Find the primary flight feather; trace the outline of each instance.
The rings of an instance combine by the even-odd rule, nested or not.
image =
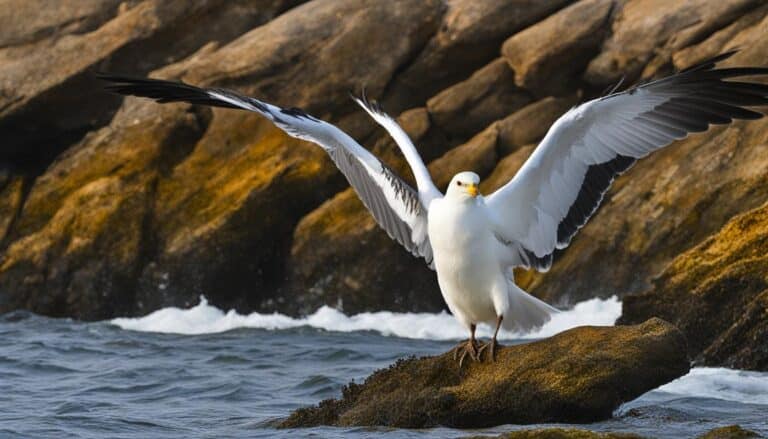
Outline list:
[[[574,107],[557,120],[517,174],[501,188],[485,197],[478,193],[479,177],[473,172],[456,173],[443,195],[435,186],[416,148],[401,127],[377,106],[360,97],[354,100],[395,139],[417,180],[415,189],[340,129],[294,108],[286,109],[224,89],[195,87],[184,83],[104,74],[99,77],[110,82],[107,89],[121,94],[152,98],[159,102],[184,102],[253,111],[263,115],[291,136],[315,143],[326,151],[378,223],[394,239],[436,271],[441,292],[451,312],[470,331],[470,339],[455,350],[461,362],[467,356],[477,360],[486,350],[492,360],[499,328],[527,332],[546,323],[557,310],[523,291],[514,283],[513,268],[520,266],[545,271],[551,266],[555,249],[566,247],[598,207],[613,180],[646,155],[692,133],[706,131],[711,124],[726,124],[735,119],[757,119],[764,115],[744,107],[768,105],[768,85],[728,78],[768,75],[768,68],[715,68],[715,64],[733,55],[730,51],[668,77],[605,96]],[[491,341],[480,346],[474,338],[477,323],[495,324],[496,330]]]

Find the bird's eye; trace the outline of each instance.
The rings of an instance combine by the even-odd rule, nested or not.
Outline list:
[[[459,186],[462,186],[462,183],[459,181],[458,181],[455,183]]]

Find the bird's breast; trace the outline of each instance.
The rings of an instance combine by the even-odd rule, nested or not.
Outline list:
[[[498,264],[494,262],[493,243],[488,240],[493,237],[487,218],[484,214],[482,204],[454,205],[444,202],[430,209],[428,223],[428,232],[434,255],[436,268],[439,274],[467,277],[482,276],[487,275],[486,271],[497,268]]]

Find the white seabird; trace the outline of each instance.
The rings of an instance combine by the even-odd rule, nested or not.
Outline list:
[[[454,352],[478,360],[486,347],[492,360],[499,326],[516,331],[529,331],[546,323],[557,310],[525,292],[514,283],[513,267],[523,267],[546,271],[551,266],[555,249],[564,249],[597,208],[613,180],[644,156],[693,132],[706,131],[710,124],[726,124],[735,119],[758,119],[762,114],[743,107],[768,104],[768,86],[759,83],[728,81],[724,79],[754,75],[768,75],[767,68],[715,68],[715,64],[734,54],[730,51],[671,76],[586,102],[571,109],[556,121],[517,174],[501,188],[486,197],[478,194],[479,176],[473,172],[462,172],[453,176],[444,196],[435,186],[414,145],[401,127],[375,104],[354,98],[394,138],[415,176],[416,190],[340,129],[294,108],[286,109],[224,89],[201,89],[185,83],[102,74],[100,78],[112,82],[106,88],[121,94],[152,98],[162,103],[182,101],[188,103],[249,110],[261,114],[291,136],[318,144],[327,152],[381,227],[393,238],[435,270],[442,294],[452,314],[470,331],[470,338]],[[481,346],[474,340],[477,323],[495,324],[496,331],[491,341]]]

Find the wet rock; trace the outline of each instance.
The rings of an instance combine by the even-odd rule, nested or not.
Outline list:
[[[668,267],[653,283],[653,288],[643,293],[626,296],[623,302],[623,313],[618,323],[631,324],[656,316],[667,319],[677,325],[687,336],[689,353],[701,364],[768,371],[768,348],[765,344],[765,337],[768,333],[768,257],[765,250],[768,246],[768,204],[736,217],[718,232],[697,246],[673,260]]]
[[[517,85],[530,90],[540,96],[562,93],[572,88],[574,80],[587,65],[592,55],[596,54],[610,25],[610,15],[614,5],[613,0],[584,0],[565,8],[536,24],[514,35],[503,43],[502,54],[514,71]]]
[[[24,178],[17,175],[10,175],[10,173],[5,175],[0,174],[0,248],[3,248],[2,244],[13,223],[17,217],[23,201],[24,191]]]
[[[251,310],[269,302],[276,289],[269,285],[283,279],[281,262],[289,249],[291,232],[298,219],[335,192],[342,180],[322,150],[315,145],[289,138],[258,115],[219,109],[213,110],[177,105],[166,106],[130,98],[109,126],[66,152],[35,183],[11,235],[14,242],[0,267],[0,289],[10,295],[9,307],[23,307],[50,314],[102,319],[104,315],[144,313],[168,305],[189,306],[205,293],[214,305]],[[354,107],[346,92],[362,83],[381,90],[401,63],[425,43],[440,17],[438,2],[404,1],[384,3],[373,1],[312,2],[291,11],[220,48],[207,46],[197,55],[153,73],[159,77],[181,77],[194,84],[233,87],[273,102],[325,109],[320,115],[332,120]],[[141,193],[142,208],[127,213],[115,207],[115,223],[99,222],[121,234],[116,246],[132,246],[123,259],[114,258],[121,269],[78,269],[99,263],[118,249],[89,238],[83,241],[75,260],[65,246],[75,230],[59,224],[63,209],[74,202],[80,189],[106,177],[117,178],[127,197],[134,192]],[[82,307],[81,302],[56,299],[76,294],[70,284],[77,269],[79,294],[101,298],[97,304]],[[90,211],[67,210],[66,220],[78,224],[88,222]],[[398,26],[400,39],[382,39],[377,36]],[[50,270],[55,261],[67,269]],[[346,26],[336,26],[340,17],[344,17]],[[38,238],[41,243],[35,247],[28,244]],[[41,294],[51,296],[41,303]],[[111,191],[103,197],[116,197]]]
[[[44,0],[1,0],[0,5],[0,48],[31,43],[56,35],[61,36],[73,34],[80,34],[94,30],[106,21],[117,15],[118,7],[123,0],[88,0],[51,2]]]
[[[444,426],[463,428],[477,428],[511,423],[572,422],[590,422],[608,418],[619,405],[684,374],[689,370],[683,335],[670,324],[658,319],[652,319],[640,325],[629,327],[579,327],[544,340],[500,349],[496,362],[471,363],[461,371],[450,352],[436,357],[413,358],[399,361],[387,369],[375,372],[361,384],[351,384],[345,388],[341,399],[323,401],[319,406],[297,410],[282,423],[281,427],[306,427],[318,425],[361,426],[376,425],[409,428]]]

